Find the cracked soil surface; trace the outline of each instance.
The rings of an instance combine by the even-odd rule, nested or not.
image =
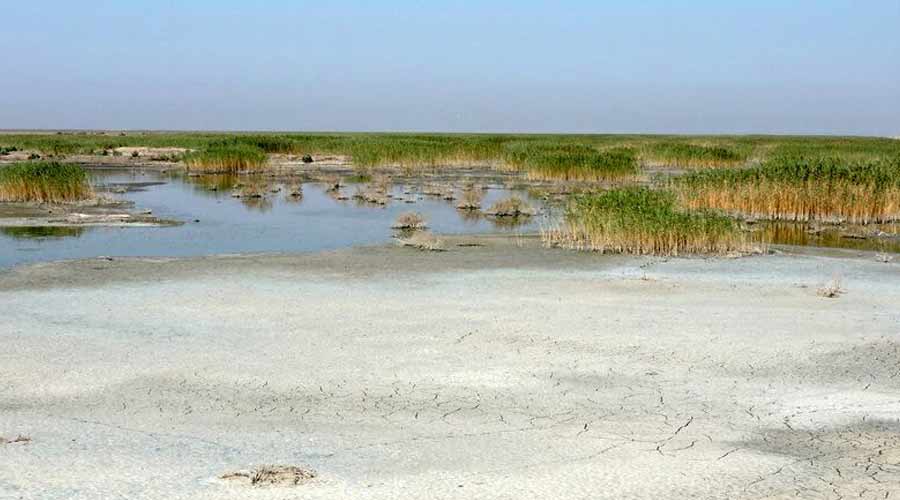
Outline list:
[[[900,265],[835,257],[774,255],[739,259],[649,259],[576,254],[489,241],[480,247],[456,247],[439,255],[386,247],[297,256],[256,256],[166,260],[94,260],[35,265],[0,273],[0,436],[29,435],[30,442],[0,444],[0,498],[277,499],[294,498],[865,498],[900,498]],[[297,486],[252,488],[219,479],[225,472],[274,463],[310,467],[318,476]],[[815,288],[840,274],[846,293],[833,299],[818,297]]]

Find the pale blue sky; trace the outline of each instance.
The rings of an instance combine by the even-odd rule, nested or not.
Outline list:
[[[840,133],[900,136],[900,1],[667,1],[617,2],[589,1],[271,1],[195,0],[68,1],[33,0],[4,2],[0,32],[0,128],[87,128],[297,130],[390,130],[515,132]]]

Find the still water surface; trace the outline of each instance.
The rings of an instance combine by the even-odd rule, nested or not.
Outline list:
[[[352,200],[340,201],[329,195],[324,184],[308,183],[303,185],[303,196],[299,200],[289,196],[290,186],[278,193],[269,193],[262,199],[245,200],[231,197],[231,189],[211,191],[193,178],[169,177],[153,172],[94,172],[94,183],[101,186],[141,183],[139,190],[114,195],[134,202],[135,208],[150,209],[156,217],[185,222],[180,226],[161,227],[0,228],[0,268],[24,263],[104,256],[191,256],[242,253],[282,253],[327,250],[353,246],[388,242],[392,237],[391,225],[400,213],[413,210],[424,215],[431,231],[444,234],[535,232],[544,216],[531,217],[515,225],[499,225],[489,218],[475,216],[455,209],[454,202],[420,194],[403,194],[403,186],[393,186],[392,193],[403,198],[415,198],[415,203],[391,202],[386,206],[362,204]],[[487,208],[496,200],[515,194],[527,199],[527,193],[497,188],[486,190],[483,207]],[[341,191],[351,197],[357,186],[350,184]],[[528,199],[533,207],[541,206],[537,200]]]

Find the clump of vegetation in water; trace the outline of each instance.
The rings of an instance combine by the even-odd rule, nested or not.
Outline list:
[[[399,215],[392,227],[394,229],[409,231],[416,231],[426,229],[427,227],[426,221],[422,215],[416,212],[406,212]]]
[[[670,193],[643,188],[627,188],[613,190],[597,194],[577,195],[571,199],[566,211],[565,220],[561,228],[544,232],[544,241],[550,245],[612,253],[621,253],[645,255],[718,254],[754,251],[753,246],[741,231],[737,222],[723,215],[707,211],[684,212],[677,209],[675,196]]]
[[[507,166],[526,171],[529,178],[543,180],[592,181],[601,181],[623,179],[635,176],[638,172],[638,164],[633,149],[620,147],[602,150],[582,144],[532,143],[516,143],[509,146],[505,152],[504,161]]]
[[[473,185],[465,187],[462,191],[458,202],[456,208],[460,210],[480,210],[484,196],[483,190]]]
[[[518,196],[511,196],[493,204],[485,213],[495,217],[526,217],[534,215],[534,209]]]
[[[268,156],[263,150],[253,146],[241,145],[229,145],[227,146],[216,146],[205,150],[184,155],[183,160],[189,170],[204,172],[241,172],[262,170],[268,165]]]
[[[661,142],[648,144],[642,152],[642,156],[647,163],[687,168],[702,167],[723,167],[734,166],[747,161],[750,151],[748,147],[738,148],[719,145],[703,145],[680,142]]]
[[[87,174],[81,166],[52,162],[19,162],[0,168],[0,201],[56,203],[79,201],[93,197],[93,192]]]
[[[837,157],[782,156],[769,160],[759,167],[750,169],[711,170],[692,173],[675,181],[675,186],[684,205],[691,208],[712,208],[756,218],[795,221],[821,220],[826,221],[845,221],[862,224],[900,220],[900,157],[872,160],[850,161]]]

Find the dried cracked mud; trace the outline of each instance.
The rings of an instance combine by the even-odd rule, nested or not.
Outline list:
[[[307,255],[74,261],[16,268],[0,275],[0,435],[32,437],[28,445],[0,445],[0,497],[5,498],[506,498],[894,498],[900,491],[900,266],[863,259],[800,255],[775,255],[738,259],[650,259],[574,254],[486,239],[478,246],[455,246],[440,255],[389,246]],[[219,477],[254,464],[304,464],[318,473],[295,484],[255,488]],[[834,300],[818,297],[814,290],[838,274],[847,292]]]

